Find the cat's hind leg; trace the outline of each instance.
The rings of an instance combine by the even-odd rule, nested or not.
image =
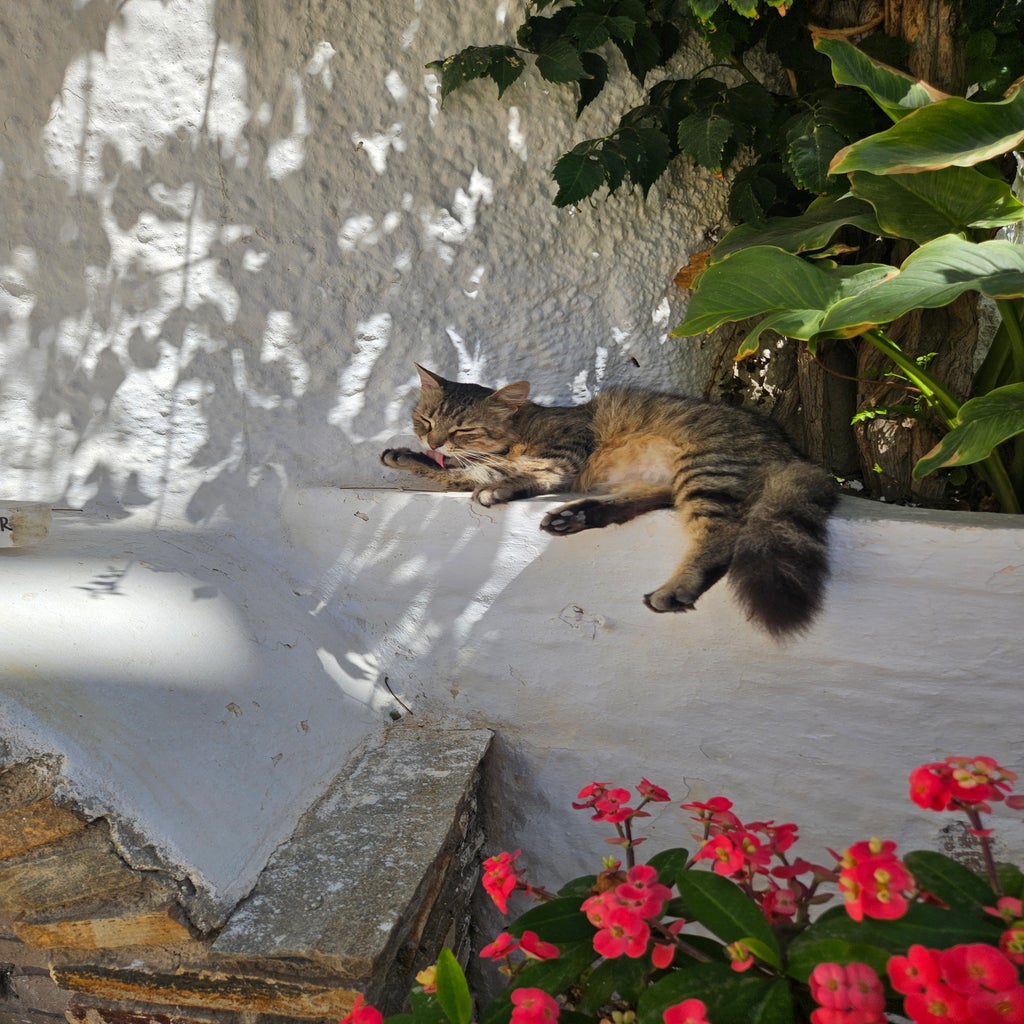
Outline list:
[[[601,528],[609,525],[623,523],[655,509],[673,507],[673,496],[670,487],[645,486],[619,490],[612,493],[587,497],[569,503],[547,513],[541,521],[540,528],[549,533],[560,536],[581,532],[588,529]]]
[[[655,612],[685,612],[693,609],[697,599],[729,571],[740,523],[728,519],[693,517],[687,524],[689,545],[685,556],[669,580],[656,590],[644,596],[644,604]]]

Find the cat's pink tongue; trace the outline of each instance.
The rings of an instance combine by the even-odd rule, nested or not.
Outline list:
[[[444,457],[443,453],[431,449],[427,449],[426,454],[437,463],[440,468],[444,469]]]

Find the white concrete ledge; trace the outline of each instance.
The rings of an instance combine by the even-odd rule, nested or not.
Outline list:
[[[56,753],[78,800],[111,814],[130,858],[176,865],[198,887],[194,921],[215,925],[251,887],[272,853],[358,745],[380,733],[393,715],[495,730],[489,847],[523,847],[544,882],[594,868],[604,835],[568,807],[577,790],[596,777],[630,785],[646,774],[680,801],[723,793],[736,800],[740,815],[800,822],[808,858],[876,833],[916,846],[933,845],[944,819],[914,809],[906,799],[906,775],[915,764],[951,753],[989,754],[1022,771],[1024,528],[1021,518],[919,512],[845,499],[830,529],[835,572],[823,614],[808,635],[777,645],[746,622],[721,583],[690,614],[658,616],[643,607],[640,596],[666,577],[683,544],[679,523],[666,511],[623,526],[554,539],[536,527],[551,498],[484,510],[464,496],[402,491],[311,489],[287,493],[279,533],[255,552],[223,532],[141,530],[131,519],[58,521],[39,547],[0,552],[5,631],[0,666],[0,732],[16,754]],[[685,813],[669,804],[649,824],[654,841],[677,844],[689,834]],[[1024,848],[1013,816],[999,830],[1011,847]]]

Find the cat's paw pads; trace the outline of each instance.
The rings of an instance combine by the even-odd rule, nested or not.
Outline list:
[[[661,613],[668,612],[686,612],[695,609],[695,601],[690,592],[681,588],[662,588],[644,596],[643,601],[650,610]]]
[[[552,511],[546,514],[540,524],[540,528],[545,531],[557,535],[568,535],[588,529],[592,525],[588,520],[586,507],[575,507],[570,505]]]

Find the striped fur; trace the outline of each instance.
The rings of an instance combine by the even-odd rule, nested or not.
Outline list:
[[[422,388],[412,421],[425,450],[387,449],[381,459],[389,467],[410,471],[449,490],[471,491],[480,504],[491,505],[564,490],[586,495],[546,513],[540,528],[558,536],[624,522],[658,508],[676,507],[686,526],[689,541],[683,558],[669,579],[643,599],[656,612],[688,611],[708,588],[726,575],[748,617],[776,637],[805,631],[822,605],[828,574],[827,519],[837,497],[829,474],[799,457],[773,421],[748,410],[677,396],[633,390],[608,390],[582,406],[544,407],[528,401],[529,386],[523,381],[498,389],[448,381],[419,366]]]

